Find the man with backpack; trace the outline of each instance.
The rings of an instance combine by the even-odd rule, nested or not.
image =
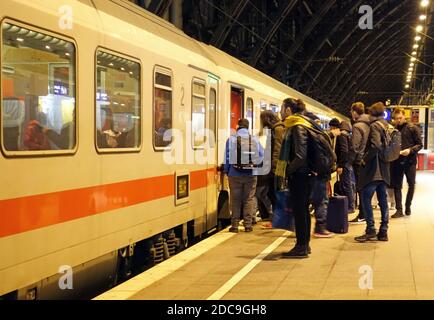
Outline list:
[[[340,122],[337,118],[333,118],[329,123],[330,129],[336,129],[340,130],[340,134],[336,138],[336,142],[335,151],[337,158],[337,167],[336,171],[339,176],[338,176],[340,183],[341,190],[337,193],[348,198],[348,213],[354,213],[355,209],[354,191],[352,184],[352,176],[353,172],[352,163],[354,152],[351,138],[350,134],[351,128],[349,123],[345,121]]]
[[[402,203],[402,190],[404,173],[408,184],[408,190],[405,205],[405,215],[411,215],[411,205],[415,189],[417,154],[422,147],[421,133],[417,126],[406,122],[404,109],[398,107],[394,109],[393,116],[397,128],[400,132],[402,141],[400,155],[398,159],[391,163],[391,186],[393,187],[395,196],[396,210],[395,214],[390,217],[395,218],[404,217]]]
[[[370,107],[369,111],[371,118],[370,130],[365,153],[362,160],[362,165],[358,183],[361,190],[361,200],[364,209],[366,220],[366,229],[365,234],[354,238],[359,242],[365,242],[369,240],[373,240],[388,241],[388,229],[389,211],[387,199],[387,186],[390,182],[390,162],[396,155],[397,145],[399,154],[400,139],[399,134],[389,132],[389,125],[384,119],[385,105],[381,102],[377,102]],[[376,232],[372,206],[371,205],[372,197],[376,191],[381,211],[381,223],[378,235]]]
[[[237,131],[235,135],[230,136],[226,143],[224,169],[222,171],[228,175],[231,201],[230,200],[232,214],[230,232],[238,232],[238,228],[241,215],[241,210],[243,210],[245,232],[249,232],[253,231],[252,224],[252,220],[255,212],[255,198],[257,178],[257,174],[256,168],[260,168],[264,155],[264,151],[257,138],[250,135],[248,130],[250,122],[246,119],[239,119],[238,124]]]
[[[309,210],[309,199],[311,192],[312,178],[317,175],[321,175],[326,173],[330,173],[331,168],[329,164],[334,160],[329,136],[312,120],[305,116],[306,108],[303,101],[289,98],[284,101],[282,106],[281,113],[284,124],[287,129],[283,140],[280,154],[276,169],[276,178],[283,182],[289,183],[289,190],[293,201],[287,199],[292,204],[295,220],[296,239],[297,238],[295,247],[281,256],[285,258],[307,258],[311,251],[309,244],[310,240],[311,224],[311,220]]]

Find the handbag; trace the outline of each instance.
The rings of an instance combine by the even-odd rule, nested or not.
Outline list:
[[[292,206],[291,205],[291,198],[290,193],[288,188],[283,190],[279,190],[275,192],[276,202],[273,210],[272,227],[274,228],[287,230],[294,231],[295,224]]]

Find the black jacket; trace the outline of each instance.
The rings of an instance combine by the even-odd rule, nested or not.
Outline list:
[[[308,147],[309,137],[307,129],[301,125],[297,125],[290,129],[291,131],[291,144],[289,161],[287,169],[288,174],[291,175],[295,173],[309,173],[310,171],[308,164],[307,158],[308,154]]]
[[[377,117],[375,118],[371,118],[370,130],[364,155],[358,183],[358,188],[362,188],[374,181],[383,181],[387,184],[390,184],[390,163],[382,161],[379,155],[380,151],[384,148],[383,142],[385,133],[384,127],[387,126],[387,122],[381,117]]]
[[[422,148],[423,144],[421,139],[421,135],[420,131],[418,127],[412,124],[406,123],[396,128],[401,132],[401,150],[410,149],[410,154],[407,156],[401,156],[396,160],[394,164],[407,165],[413,165],[417,163],[417,154]]]
[[[349,137],[348,134],[341,133],[341,135],[337,136],[336,141],[335,151],[337,158],[337,167],[340,168],[344,168],[347,163],[348,163],[349,155],[349,145],[348,141]]]

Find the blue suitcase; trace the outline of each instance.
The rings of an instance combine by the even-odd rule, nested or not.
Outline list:
[[[327,229],[332,232],[337,233],[348,233],[348,200],[346,196],[333,196],[329,198],[327,214]]]

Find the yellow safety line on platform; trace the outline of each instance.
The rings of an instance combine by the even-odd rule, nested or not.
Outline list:
[[[225,295],[238,283],[257,265],[268,255],[272,252],[284,241],[291,235],[291,232],[287,231],[272,243],[238,272],[221,287],[206,299],[209,300],[219,300]]]
[[[94,298],[93,300],[126,300],[145,288],[162,279],[208,251],[236,235],[237,234],[228,232],[229,227],[224,231],[216,234],[183,251],[167,260],[164,261],[148,270],[100,295]]]

